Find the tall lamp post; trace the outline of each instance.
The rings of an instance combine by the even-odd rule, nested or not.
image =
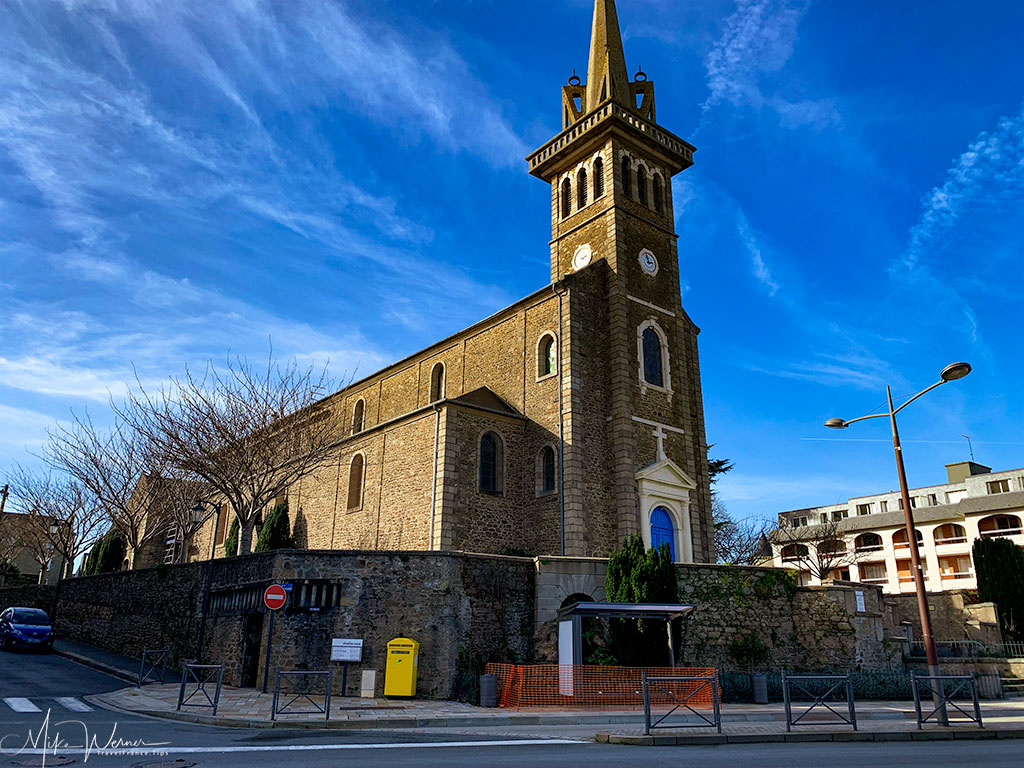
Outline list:
[[[211,553],[207,571],[207,576],[204,589],[201,620],[196,650],[196,663],[201,663],[201,656],[212,581],[217,542],[216,538],[219,530],[219,523],[222,507],[221,503],[217,502],[212,505],[215,511],[215,520],[212,533]],[[205,515],[206,506],[203,501],[198,501],[192,510],[194,523],[198,525],[202,523]]]
[[[959,362],[950,365],[942,370],[939,381],[911,397],[898,407],[894,407],[891,388],[887,385],[888,412],[864,416],[848,421],[838,418],[832,418],[825,422],[825,426],[834,429],[844,429],[856,422],[870,419],[888,417],[890,422],[906,528],[911,557],[911,564],[922,629],[922,635],[930,676],[935,677],[940,674],[921,561],[911,503],[896,415],[908,405],[932,390],[946,383],[964,378],[972,372],[969,363]]]

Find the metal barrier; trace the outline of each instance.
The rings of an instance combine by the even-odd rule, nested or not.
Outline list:
[[[333,671],[282,671],[276,667],[276,679],[272,704],[271,720],[276,720],[277,714],[323,714],[326,721],[330,716],[331,695],[333,679]],[[312,697],[311,693],[317,679],[325,679],[324,705],[320,706]],[[286,697],[291,696],[290,700],[282,706],[280,703],[282,679],[294,679],[300,682],[293,684],[292,690],[283,692]],[[300,700],[307,702],[313,709],[289,709]]]
[[[799,724],[809,714],[817,708],[822,707],[832,713],[838,719],[822,720],[809,720],[803,723],[809,725],[826,725],[847,724],[852,726],[854,731],[858,730],[855,707],[852,682],[849,674],[843,675],[790,675],[783,671],[782,676],[782,684],[786,718],[786,730],[791,732],[792,726]],[[793,699],[794,687],[797,694],[803,694],[811,699],[810,705],[796,717],[793,716]],[[844,689],[848,713],[845,715],[830,705],[827,699],[840,694],[840,689]],[[824,692],[811,690],[812,681],[819,681],[823,683],[820,687]]]
[[[149,649],[143,649],[140,670],[138,680],[138,687],[142,687],[145,683],[154,682],[164,683],[166,678],[166,671],[170,656],[170,649],[153,650]]]
[[[186,662],[183,666],[182,677],[177,706],[178,711],[184,705],[200,707],[212,707],[212,715],[216,715],[222,687],[224,664],[216,665],[203,665]],[[207,686],[216,680],[216,689],[213,697],[211,699]],[[207,703],[190,703],[192,699],[200,694],[200,692]],[[186,697],[186,688],[193,683],[197,686]]]
[[[973,676],[929,676],[912,673],[912,683],[918,730],[922,728],[924,723],[931,721],[947,726],[953,724],[948,718],[949,708],[954,709],[966,718],[965,722],[969,723],[976,722],[979,727],[983,728],[977,685]],[[954,699],[959,694],[967,694],[968,689],[973,707],[973,716],[960,707]],[[927,715],[923,715],[921,689],[926,689],[926,695],[933,698],[935,706]],[[951,683],[947,693],[947,683]]]
[[[721,719],[720,694],[717,670],[708,675],[692,676],[669,676],[649,677],[645,671],[642,675],[645,732],[649,736],[652,729],[660,727],[666,728],[701,727],[714,726],[720,734],[722,730]],[[664,714],[652,723],[651,696],[652,689],[664,695],[674,705]],[[660,725],[678,710],[686,710],[697,718],[696,722],[676,722],[666,725]],[[706,704],[709,693],[713,712],[710,718],[693,707]]]

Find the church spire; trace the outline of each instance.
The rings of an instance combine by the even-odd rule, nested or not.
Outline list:
[[[592,109],[609,97],[623,105],[629,105],[629,82],[619,24],[614,0],[595,0],[595,6],[587,83],[586,100],[587,108]]]

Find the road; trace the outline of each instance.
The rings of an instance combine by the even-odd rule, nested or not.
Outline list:
[[[3,738],[0,765],[40,765],[41,740],[34,751],[29,742],[44,732],[50,744],[59,739],[63,746],[46,752],[46,766],[95,764],[109,767],[163,765],[235,768],[276,768],[284,764],[313,768],[342,765],[405,768],[443,766],[558,766],[562,768],[643,765],[647,768],[694,765],[712,768],[756,764],[757,768],[784,768],[838,764],[845,766],[966,767],[984,763],[987,768],[1020,767],[1024,741],[908,743],[792,744],[735,745],[714,747],[633,748],[584,742],[580,729],[543,728],[532,734],[496,729],[444,729],[385,732],[372,731],[250,730],[193,725],[108,711],[85,702],[82,697],[123,687],[123,682],[56,656],[0,652],[0,734]],[[112,737],[150,745],[163,756],[124,752],[115,756],[83,752],[84,736],[103,746]]]

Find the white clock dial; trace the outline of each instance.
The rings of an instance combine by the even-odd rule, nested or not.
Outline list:
[[[653,275],[657,273],[658,269],[658,263],[656,258],[650,250],[644,249],[640,254],[639,259],[642,269],[648,274]]]
[[[592,250],[588,243],[578,247],[576,250],[572,260],[573,269],[578,271],[584,268],[590,264],[592,260]]]

